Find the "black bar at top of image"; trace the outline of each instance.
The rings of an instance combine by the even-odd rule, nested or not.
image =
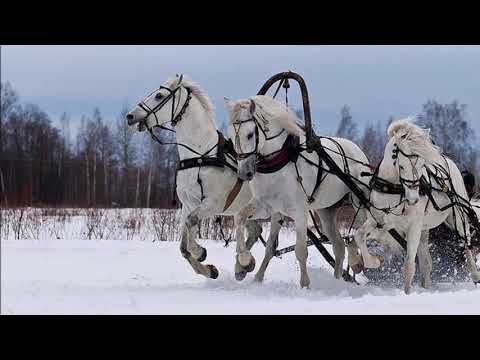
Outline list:
[[[262,7],[258,1],[254,6],[244,3],[226,3],[212,4],[189,2],[163,2],[155,4],[140,3],[120,6],[119,2],[113,7],[97,3],[93,9],[83,2],[67,15],[57,8],[51,9],[43,2],[34,10],[19,13],[7,8],[12,4],[2,5],[2,18],[0,22],[0,44],[111,44],[220,45],[254,45],[281,44],[292,45],[325,44],[404,44],[444,45],[459,44],[480,44],[480,29],[475,10],[466,8],[448,7],[448,11],[429,8],[423,11],[418,3],[414,8],[402,3],[388,10],[362,3],[355,5],[344,3],[341,9],[334,9],[329,5],[321,3],[314,7],[294,3],[278,4]]]

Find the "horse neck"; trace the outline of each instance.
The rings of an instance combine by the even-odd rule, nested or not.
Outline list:
[[[197,99],[193,96],[189,104],[181,121],[178,122],[175,128],[176,131],[177,143],[185,145],[199,153],[202,154],[211,149],[218,141],[217,129],[211,116],[203,107]],[[182,146],[178,146],[179,155],[180,159],[184,159],[199,156]],[[209,155],[215,154],[217,152],[213,151]]]
[[[262,147],[261,154],[263,155],[267,155],[271,153],[280,149],[284,143],[288,135],[289,135],[287,131],[285,129],[281,135],[265,142],[264,146]],[[269,126],[269,131],[266,136],[274,136],[282,131],[281,127],[274,126],[270,126],[270,123]]]
[[[389,164],[390,169],[389,170],[387,166],[386,163],[383,158],[379,166],[378,173],[378,177],[379,177],[392,183],[396,184],[400,184],[399,174],[398,173],[397,169],[393,164]]]

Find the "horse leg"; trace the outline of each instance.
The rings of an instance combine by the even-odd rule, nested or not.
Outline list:
[[[187,214],[183,207],[181,218],[181,233],[180,250],[182,255],[189,263],[192,267],[195,272],[208,278],[212,278],[214,279],[218,277],[218,270],[212,265],[205,265],[201,264],[198,260],[194,258],[188,249],[188,240],[189,236],[188,231],[186,223]]]
[[[364,268],[363,261],[361,254],[359,253],[359,249],[355,241],[349,241],[347,245],[348,263],[354,272],[354,273],[358,273],[362,272]],[[360,209],[358,214],[353,225],[354,228],[358,228],[367,220],[366,213],[364,209]]]
[[[466,250],[465,250],[467,262],[468,264],[472,279],[475,284],[479,284],[480,282],[480,273],[477,268],[476,266],[476,262],[472,253],[472,250],[467,246]]]
[[[465,255],[468,267],[471,275],[472,281],[476,284],[480,283],[480,273],[477,268],[475,259],[472,252],[470,248],[471,240],[470,226],[468,222],[463,227],[461,215],[456,217],[458,223],[454,224],[454,218],[451,214],[447,219],[447,224],[453,229],[458,229],[458,234],[459,232],[460,237],[465,238],[467,241],[465,248]]]
[[[475,284],[479,284],[480,282],[480,273],[477,268],[475,258],[473,255],[471,247],[471,237],[469,225],[467,224],[466,234],[467,242],[465,249],[465,253],[467,262],[471,276],[472,279]]]
[[[260,224],[255,220],[249,220],[245,222],[245,227],[247,231],[246,251],[250,251],[251,249],[258,239],[262,232],[262,228]],[[255,259],[250,264],[250,266],[244,267],[240,264],[238,255],[236,257],[235,270],[235,276],[238,281],[240,281],[244,279],[247,273],[253,271],[255,264]]]
[[[245,240],[245,233],[247,218],[255,213],[256,205],[256,201],[254,199],[234,216],[236,248],[235,278],[239,281],[243,280],[248,272],[254,271],[255,266],[255,259],[247,247]]]
[[[270,234],[266,246],[264,258],[260,267],[255,276],[255,281],[262,282],[264,278],[264,275],[270,261],[274,256],[278,246],[278,238],[279,232],[283,223],[283,218],[280,213],[276,213],[271,216],[271,225]]]
[[[343,274],[343,265],[345,254],[345,245],[343,240],[336,226],[336,208],[326,208],[317,210],[318,215],[319,214],[322,225],[322,229],[331,242],[335,258],[334,278],[341,279]]]
[[[300,285],[303,289],[303,287],[309,288],[310,284],[310,281],[307,270],[307,266],[308,250],[306,236],[307,238],[307,229],[308,225],[307,216],[307,210],[299,212],[297,216],[294,218],[295,222],[296,230],[296,237],[295,252],[297,260],[299,263],[301,275],[300,280]]]
[[[377,268],[381,265],[381,261],[379,257],[371,255],[368,250],[366,243],[367,237],[371,235],[372,232],[376,230],[376,228],[370,220],[366,221],[355,233],[354,238],[356,244],[360,250],[365,268]]]
[[[353,272],[357,274],[363,271],[364,267],[363,263],[363,259],[359,253],[359,249],[355,241],[350,241],[347,245],[348,263],[351,268],[352,268]]]
[[[405,275],[404,284],[404,290],[406,294],[411,294],[411,289],[412,281],[414,276],[416,267],[415,260],[420,241],[422,226],[422,222],[418,223],[412,223],[409,228],[407,232],[407,251],[405,260],[404,271],[404,277]]]
[[[196,242],[196,238],[195,231],[198,227],[202,219],[203,218],[199,215],[203,212],[201,206],[200,206],[187,215],[185,224],[186,224],[188,236],[187,249],[194,259],[200,261],[198,262],[203,262],[206,258],[207,254],[206,249],[201,246]]]
[[[250,250],[257,241],[260,236],[262,233],[262,227],[257,220],[249,220],[246,222],[247,234],[248,234],[246,244],[247,249]]]
[[[428,248],[429,232],[426,230],[421,232],[420,242],[418,248],[418,252],[419,268],[422,275],[421,285],[426,289],[430,288],[432,284],[431,279],[432,261],[430,252]]]

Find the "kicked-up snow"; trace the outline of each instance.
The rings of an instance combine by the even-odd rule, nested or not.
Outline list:
[[[382,288],[368,284],[358,285],[334,279],[328,266],[313,247],[309,248],[309,272],[311,279],[311,290],[300,289],[298,284],[299,272],[294,253],[285,254],[281,259],[273,258],[263,283],[255,283],[251,272],[242,283],[234,279],[234,243],[227,248],[223,247],[223,243],[209,240],[199,242],[209,251],[206,262],[216,265],[220,273],[218,280],[208,279],[194,273],[190,266],[180,255],[178,242],[126,240],[5,240],[1,241],[1,314],[8,314],[480,314],[480,288],[470,282],[456,283],[435,283],[433,289],[426,290],[415,284],[413,295],[405,295],[401,288]],[[261,244],[257,243],[252,250],[259,266],[264,250]],[[293,235],[282,231],[280,246],[293,244]]]

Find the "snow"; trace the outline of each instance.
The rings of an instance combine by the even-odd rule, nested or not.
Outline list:
[[[190,266],[180,255],[178,242],[173,241],[109,240],[61,240],[41,238],[41,240],[1,240],[1,314],[8,314],[480,314],[480,287],[475,287],[471,282],[435,284],[433,289],[426,290],[415,284],[414,293],[406,296],[400,288],[381,288],[371,285],[357,285],[334,279],[328,266],[314,248],[309,248],[309,272],[311,279],[311,290],[300,289],[298,284],[299,272],[294,253],[285,254],[281,259],[273,258],[263,284],[254,283],[251,272],[243,282],[237,282],[234,277],[234,244],[225,249],[222,243],[211,240],[205,240],[200,242],[208,251],[207,263],[216,265],[220,273],[218,279],[207,279],[194,273]],[[257,242],[252,251],[257,261],[257,269],[263,256],[263,246]],[[293,243],[293,234],[283,231],[279,245],[284,246]]]

